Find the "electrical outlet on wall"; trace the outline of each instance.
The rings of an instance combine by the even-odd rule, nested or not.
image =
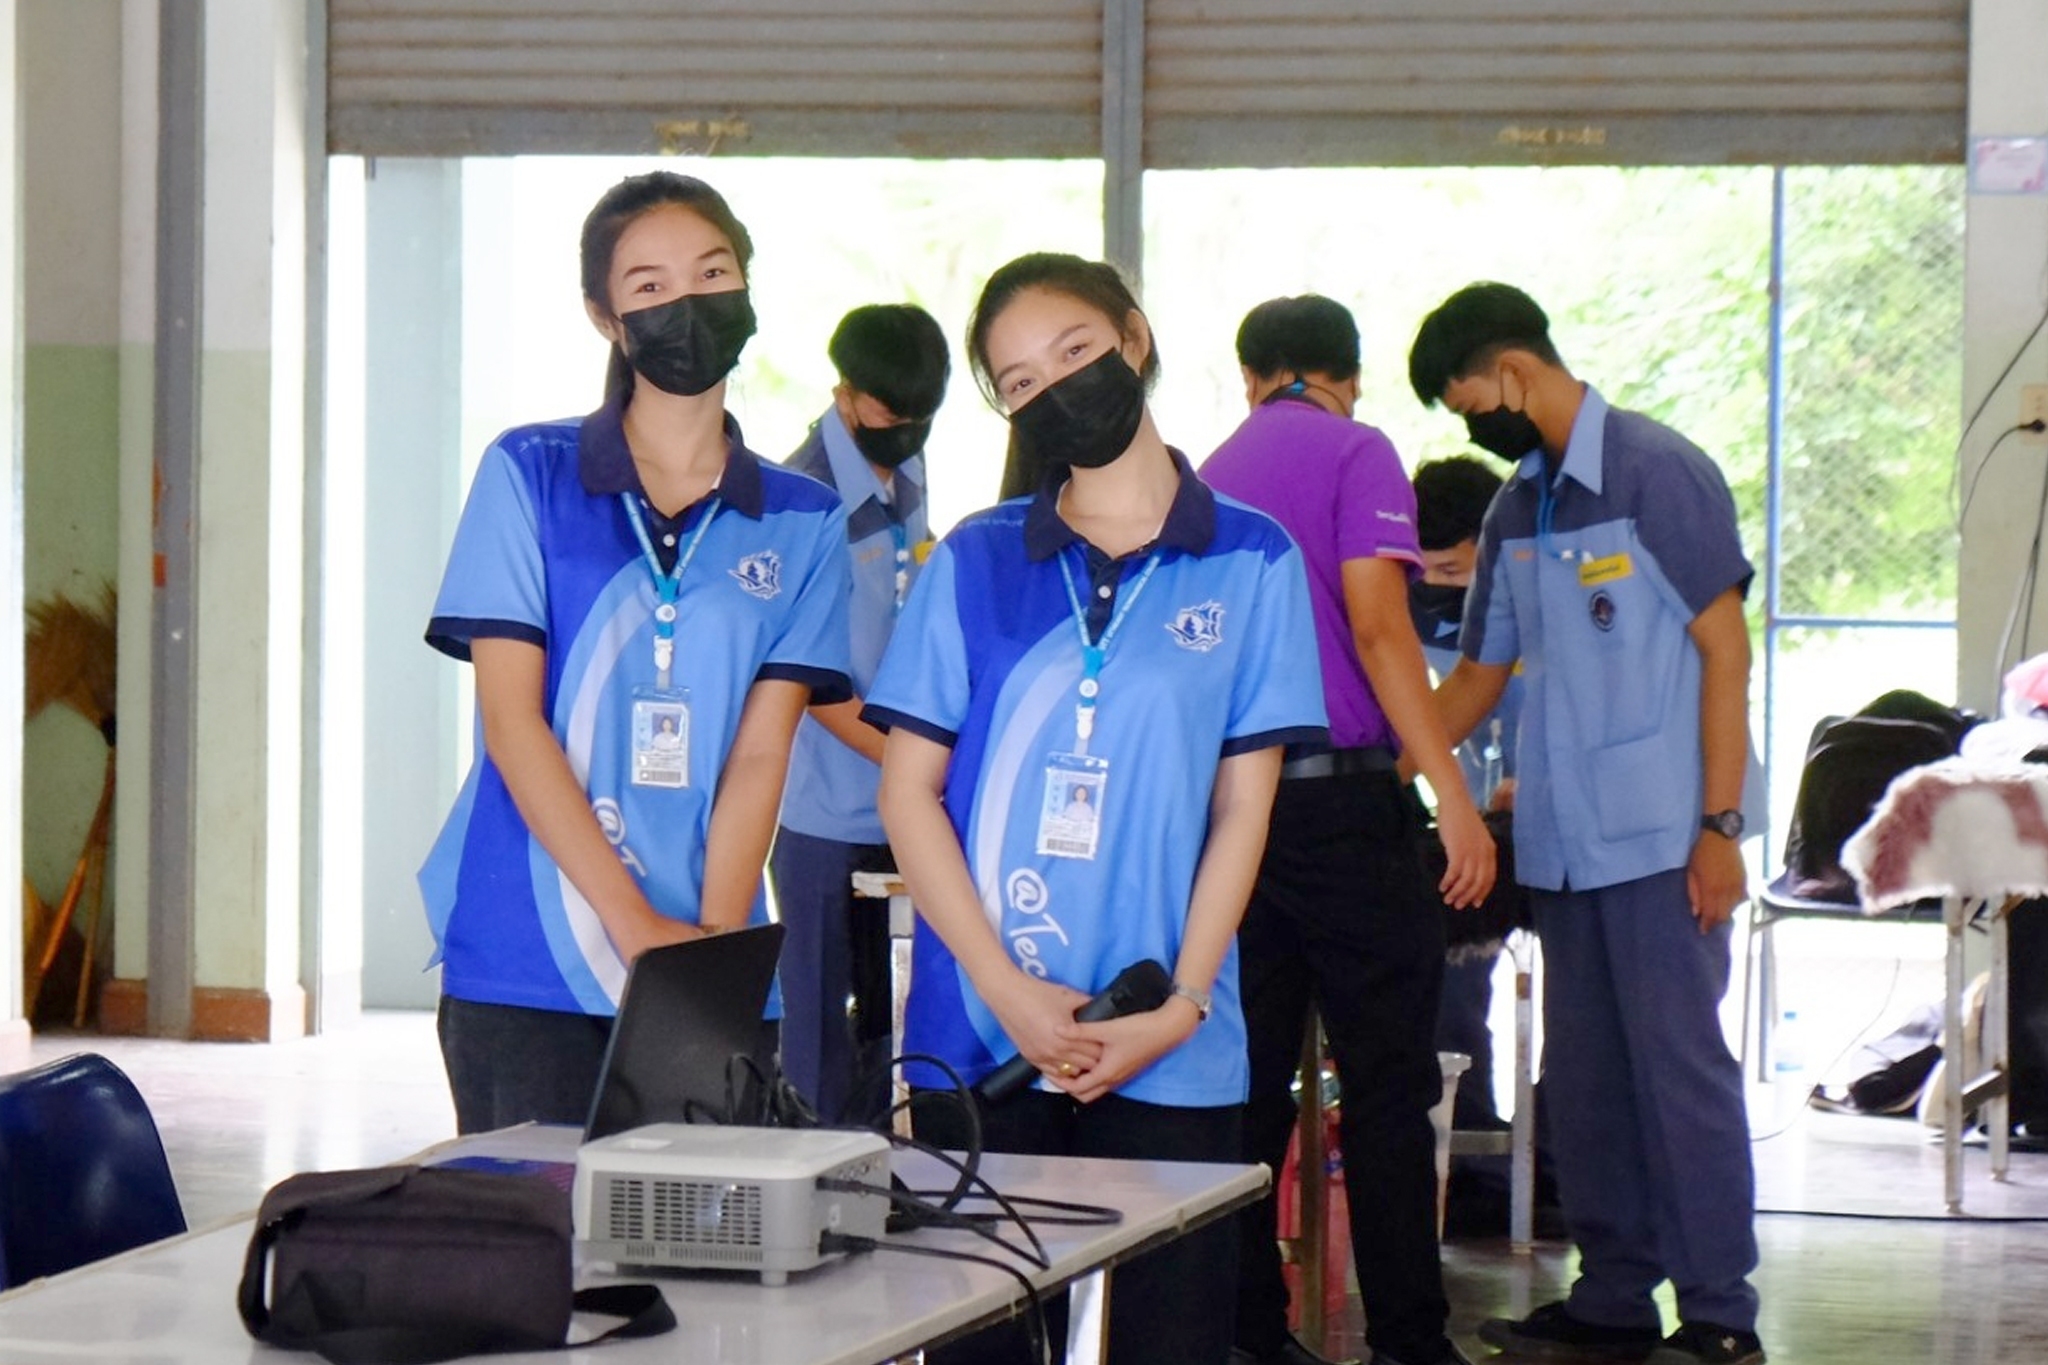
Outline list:
[[[2018,425],[2025,426],[2038,421],[2048,424],[2048,384],[2029,384],[2022,387]],[[2048,443],[2048,431],[2023,433],[2023,438],[2038,443]]]

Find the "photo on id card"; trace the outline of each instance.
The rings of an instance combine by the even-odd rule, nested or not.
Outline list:
[[[1107,760],[1095,756],[1063,753],[1049,757],[1037,839],[1037,852],[1042,855],[1093,860],[1099,844],[1102,803],[1108,767]]]
[[[632,711],[632,782],[637,786],[680,788],[688,786],[689,709],[686,697],[676,692],[650,693],[635,695]]]

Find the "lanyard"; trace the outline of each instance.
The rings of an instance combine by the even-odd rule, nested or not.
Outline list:
[[[1160,553],[1155,550],[1147,559],[1142,570],[1124,593],[1099,641],[1091,642],[1088,637],[1087,618],[1063,549],[1057,558],[1080,640],[1083,663],[1076,714],[1077,752],[1085,755],[1094,727],[1094,715],[1101,689],[1100,676],[1110,645],[1160,561]]]
[[[888,523],[894,551],[894,611],[899,614],[905,602],[910,576],[909,571],[911,558],[906,531],[902,523],[894,519],[892,514]]]
[[[655,625],[654,658],[658,688],[667,689],[670,685],[674,646],[674,632],[680,583],[720,505],[718,494],[713,492],[694,532],[669,573],[662,572],[634,493],[622,491],[620,496],[654,582],[658,601],[653,614]]]
[[[1552,481],[1556,476],[1546,467],[1539,475],[1539,500],[1537,524],[1538,551],[1547,558],[1553,557],[1567,564],[1582,556],[1582,552],[1571,549],[1555,550],[1552,537],[1555,503],[1555,494]]]

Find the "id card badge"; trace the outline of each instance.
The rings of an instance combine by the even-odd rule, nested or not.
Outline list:
[[[631,782],[636,786],[677,789],[688,787],[690,723],[689,700],[687,690],[644,687],[634,689],[631,713]]]
[[[1043,803],[1039,822],[1036,851],[1039,855],[1092,860],[1098,849],[1103,795],[1109,766],[1106,759],[1086,754],[1054,753],[1048,759]]]

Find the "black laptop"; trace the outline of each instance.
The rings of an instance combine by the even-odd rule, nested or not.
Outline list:
[[[762,1022],[785,930],[777,922],[647,950],[631,964],[585,1131],[585,1141],[655,1122],[758,1122],[764,1081],[774,1075],[775,1057],[765,1054],[771,1035]]]

